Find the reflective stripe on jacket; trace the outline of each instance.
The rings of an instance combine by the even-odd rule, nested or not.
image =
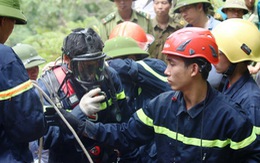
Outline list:
[[[93,124],[89,123],[85,129],[84,133],[90,137],[99,141],[105,142],[109,145],[113,145],[121,151],[127,148],[133,149],[142,144],[149,143],[154,137],[157,148],[157,153],[158,162],[195,162],[223,162],[227,163],[234,162],[259,162],[260,148],[259,142],[256,138],[255,129],[249,119],[247,114],[242,108],[227,97],[218,92],[208,85],[209,88],[206,99],[192,108],[187,112],[182,94],[175,96],[175,92],[170,91],[162,94],[153,99],[146,108],[141,109],[136,112],[127,124],[118,125],[116,124]]]

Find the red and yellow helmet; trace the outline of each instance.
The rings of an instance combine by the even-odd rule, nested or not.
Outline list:
[[[109,38],[110,39],[115,38],[113,37],[121,36],[133,38],[138,44],[141,49],[146,50],[150,44],[154,41],[154,37],[152,35],[148,34],[143,30],[141,26],[133,22],[129,21],[126,21],[119,24],[115,27],[114,28],[111,32]]]

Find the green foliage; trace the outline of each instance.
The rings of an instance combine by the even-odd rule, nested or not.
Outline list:
[[[28,21],[27,25],[16,25],[12,34],[7,41],[6,44],[10,46],[13,46],[18,43],[25,43],[33,45],[39,54],[40,55],[45,58],[48,62],[53,61],[61,55],[61,48],[63,43],[63,39],[70,33],[72,29],[79,28],[79,27],[84,28],[91,27],[95,30],[98,30],[97,27],[101,19],[111,12],[114,8],[114,4],[107,0],[43,0],[21,0],[21,7]]]

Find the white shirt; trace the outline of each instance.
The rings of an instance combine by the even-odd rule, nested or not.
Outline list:
[[[147,4],[148,0],[135,0],[137,1],[133,1],[132,8],[138,11],[143,11],[149,14],[152,20],[155,16],[155,14],[153,4],[153,0],[151,1]]]

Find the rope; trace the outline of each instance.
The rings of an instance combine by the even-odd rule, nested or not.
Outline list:
[[[90,163],[93,163],[93,161],[89,154],[85,148],[83,144],[79,138],[75,131],[65,118],[53,102],[48,96],[38,85],[36,81],[32,81],[34,87],[36,87],[39,91],[54,108],[60,117],[72,133],[82,149],[84,153],[88,159]],[[41,147],[42,149],[42,145],[40,142]],[[39,158],[39,163],[40,163],[40,159]]]

